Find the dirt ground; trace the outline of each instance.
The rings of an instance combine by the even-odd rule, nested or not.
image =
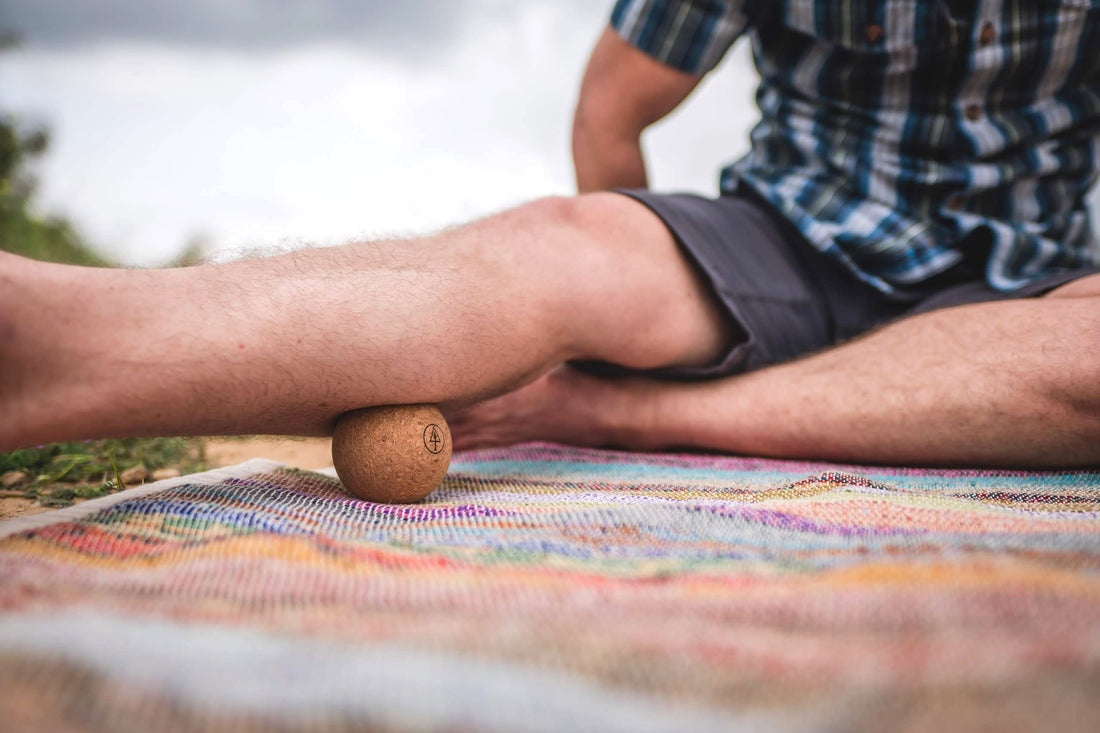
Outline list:
[[[206,439],[205,448],[206,461],[212,467],[231,466],[253,458],[269,458],[301,469],[317,469],[331,467],[331,440],[327,438],[289,438],[260,437],[243,439],[214,438]],[[50,507],[43,507],[35,501],[20,496],[0,495],[0,520],[50,511]],[[73,503],[80,503],[82,499],[78,499]]]
[[[331,440],[327,438],[293,438],[259,437],[246,439],[207,439],[205,446],[206,461],[215,467],[234,465],[253,458],[267,458],[281,462],[294,467],[310,470],[332,467],[331,448]]]

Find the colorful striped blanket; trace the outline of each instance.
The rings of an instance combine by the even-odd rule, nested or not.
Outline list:
[[[0,523],[0,720],[5,730],[318,730],[610,731],[1100,729],[1100,472],[1036,473],[875,468],[701,455],[637,454],[532,444],[456,455],[446,482],[423,505],[385,506],[352,499],[333,478],[264,461],[170,480],[47,514]]]

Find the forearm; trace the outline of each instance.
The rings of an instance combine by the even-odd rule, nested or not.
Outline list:
[[[619,37],[613,29],[607,28],[597,43],[582,81],[573,127],[573,153],[578,189],[580,193],[617,188],[644,188],[649,185],[640,140],[643,131],[677,107],[692,91],[701,77],[672,69],[651,58]]]
[[[581,193],[620,188],[648,188],[646,167],[640,141],[640,134],[622,134],[585,120],[578,114],[573,133],[573,152],[577,189]]]
[[[1100,316],[1086,299],[1046,299],[989,303],[930,313],[890,325],[864,338],[802,360],[727,379],[704,383],[662,383],[635,379],[621,387],[631,392],[639,420],[620,419],[623,442],[637,448],[699,447],[746,454],[879,463],[1066,467],[1100,464],[1100,387],[1084,353],[1096,347]],[[989,326],[1012,322],[1012,333]]]

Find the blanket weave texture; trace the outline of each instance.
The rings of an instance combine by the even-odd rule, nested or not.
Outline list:
[[[529,731],[1100,729],[1100,472],[1041,473],[899,469],[697,455],[628,453],[531,444],[456,454],[445,483],[421,505],[387,506],[352,499],[331,477],[262,461],[163,482],[59,511],[0,524],[0,719],[7,730],[471,730]]]

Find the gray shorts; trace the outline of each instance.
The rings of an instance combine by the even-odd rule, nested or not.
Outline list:
[[[639,371],[599,362],[574,362],[575,367],[601,375],[639,374],[666,379],[711,379],[779,363],[840,343],[883,323],[930,310],[985,301],[1036,297],[1077,278],[1100,272],[1100,268],[1055,271],[1012,292],[996,291],[985,283],[978,268],[961,267],[928,283],[929,295],[906,303],[892,299],[855,277],[844,266],[809,245],[798,231],[769,205],[752,194],[724,195],[714,200],[691,194],[663,194],[640,190],[622,190],[625,194],[646,205],[664,221],[682,248],[703,275],[738,336],[722,359],[702,368],[667,368]]]

